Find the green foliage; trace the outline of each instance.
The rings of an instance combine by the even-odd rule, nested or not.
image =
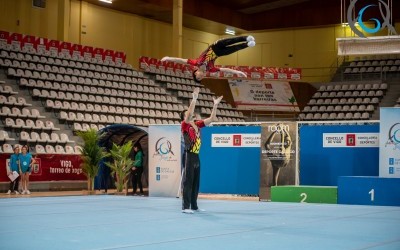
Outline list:
[[[80,149],[82,162],[81,167],[83,172],[87,177],[89,182],[88,187],[89,190],[93,190],[94,186],[94,179],[97,174],[99,169],[99,165],[103,158],[107,157],[108,155],[104,148],[101,147],[97,144],[103,135],[98,133],[95,129],[90,129],[87,131],[80,131],[76,134],[83,140],[83,144]]]
[[[293,96],[287,100],[293,105],[296,101],[295,97]]]
[[[114,143],[110,151],[110,154],[113,160],[112,162],[107,162],[106,164],[112,171],[112,173],[116,175],[116,182],[117,192],[122,192],[123,189],[128,180],[128,178],[130,171],[133,166],[133,161],[130,156],[132,149],[132,140],[120,146]]]

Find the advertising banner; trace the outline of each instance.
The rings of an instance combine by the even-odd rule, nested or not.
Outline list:
[[[214,147],[260,147],[260,134],[212,134],[212,141],[211,146]]]
[[[80,166],[81,162],[81,159],[79,155],[72,155],[50,154],[39,154],[35,156],[36,162],[33,167],[30,177],[30,181],[53,181],[76,180],[87,180],[86,176],[84,175]],[[8,182],[9,180],[6,174],[6,168],[10,154],[0,154],[0,182]]]
[[[229,79],[229,84],[235,104],[238,109],[247,110],[283,111],[294,111],[299,112],[299,108],[295,100],[290,84],[287,82],[265,81],[255,80]]]
[[[201,129],[201,137],[202,141],[200,153],[200,165],[201,170],[200,185],[200,193],[227,194],[257,195],[259,190],[260,170],[260,126],[211,126]]]
[[[379,147],[379,133],[323,133],[323,147]]]
[[[314,124],[301,124],[299,128],[299,165],[300,173],[299,185],[305,185],[328,186],[337,186],[339,176],[378,176],[379,152],[379,124],[357,125],[350,124],[348,125],[343,124],[339,125],[325,124],[318,123],[318,127]]]
[[[296,162],[297,160],[296,156],[297,150],[296,146],[297,134],[297,127],[295,122],[286,122],[284,123],[263,123],[261,126],[261,157],[260,180],[260,187],[259,194],[260,200],[270,200],[270,192],[271,186],[292,185],[296,185],[298,177],[297,176]]]
[[[148,160],[149,164],[149,196],[166,197],[176,197],[179,189],[181,176],[181,125],[150,125],[149,128]]]
[[[391,108],[380,108],[380,126],[379,161],[379,177],[400,178],[400,108],[396,107]]]

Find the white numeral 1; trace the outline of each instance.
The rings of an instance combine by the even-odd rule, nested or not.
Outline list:
[[[299,202],[304,203],[307,198],[307,194],[305,193],[301,193],[300,196],[304,198]]]
[[[371,196],[371,201],[374,201],[374,189],[371,189],[369,193]]]

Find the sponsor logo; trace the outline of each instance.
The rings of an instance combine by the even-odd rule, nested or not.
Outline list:
[[[355,140],[356,142],[355,138],[355,134],[347,134],[346,137],[346,146],[354,146],[356,145]]]
[[[361,32],[363,31],[367,33],[373,34],[378,32],[387,27],[393,34],[397,34],[395,28],[391,24],[391,12],[389,6],[382,0],[378,0],[374,2],[377,4],[370,4],[362,7],[353,19],[353,14],[356,8],[356,4],[359,0],[351,0],[351,1],[347,10],[347,20],[350,27],[354,33],[361,37],[365,38],[365,35]],[[367,27],[364,22],[364,15],[367,10],[373,9],[374,8],[378,8],[381,16],[377,18],[370,18],[368,21],[374,22],[375,27],[371,28]],[[361,29],[360,31],[356,26],[356,22]]]
[[[242,140],[241,135],[233,135],[233,146],[241,146],[242,142],[241,144]]]

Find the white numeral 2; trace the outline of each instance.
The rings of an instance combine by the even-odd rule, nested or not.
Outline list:
[[[369,193],[371,196],[371,201],[374,201],[374,189],[371,189]]]
[[[304,198],[299,202],[303,203],[306,202],[307,196],[307,194],[305,193],[301,193],[300,196]]]

